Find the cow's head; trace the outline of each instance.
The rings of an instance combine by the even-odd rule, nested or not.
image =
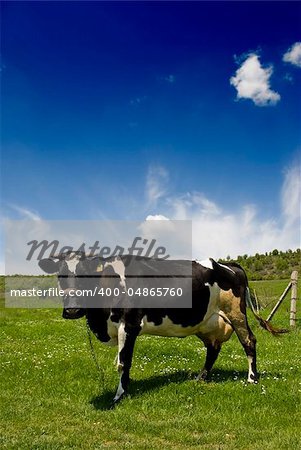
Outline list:
[[[82,317],[86,314],[85,303],[85,297],[79,294],[86,289],[91,289],[91,284],[94,280],[88,277],[95,272],[98,262],[97,258],[86,258],[83,253],[75,252],[70,252],[49,258],[41,259],[38,264],[42,270],[48,274],[57,274],[59,289],[64,291],[63,302],[64,307],[63,312],[63,318],[68,319],[77,319]]]

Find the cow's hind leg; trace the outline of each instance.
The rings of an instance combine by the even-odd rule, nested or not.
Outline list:
[[[248,325],[246,307],[246,295],[248,295],[248,289],[242,289],[239,295],[235,296],[231,290],[228,291],[224,291],[221,297],[222,307],[234,330],[239,340],[243,347],[248,359],[249,368],[248,373],[248,382],[253,383],[257,383],[258,379],[258,375],[256,367],[256,339]]]
[[[124,331],[124,339],[123,346],[118,355],[118,366],[120,373],[120,379],[118,387],[115,396],[113,400],[115,404],[120,401],[122,397],[126,395],[129,383],[130,377],[129,377],[132,360],[134,347],[136,339],[141,329],[135,328],[125,326]]]
[[[248,369],[248,377],[247,381],[250,383],[257,383],[258,379],[258,376],[256,364],[256,339],[248,325],[247,321],[246,316],[240,320],[236,319],[232,320],[232,324],[237,335],[243,347],[248,359],[249,368]]]
[[[243,342],[242,343],[243,346],[248,359],[249,368],[248,373],[248,382],[251,383],[257,383],[259,378],[258,375],[256,363],[256,339],[249,327],[248,328],[248,337],[247,341]]]
[[[205,363],[203,369],[202,369],[197,377],[198,380],[206,380],[218,356],[221,349],[221,344],[216,342],[214,346],[212,343],[205,343],[206,348],[207,350]]]

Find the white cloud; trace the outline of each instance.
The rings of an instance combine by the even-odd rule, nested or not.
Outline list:
[[[7,206],[15,211],[19,214],[19,219],[30,220],[41,222],[43,220],[42,219],[38,213],[27,208],[18,206],[19,205],[13,204],[8,204]],[[0,237],[0,253],[1,251],[0,260],[0,274],[4,274],[5,273],[4,250],[4,240],[2,236],[4,235],[4,225],[9,226],[6,222],[7,217],[3,217],[0,223],[1,230]],[[41,224],[37,223],[37,227],[41,229]],[[8,231],[8,228],[5,230]],[[17,235],[16,238],[17,240]]]
[[[288,226],[297,222],[300,218],[301,192],[301,176],[299,163],[286,170],[281,195],[282,209],[286,224]]]
[[[10,207],[19,213],[21,219],[37,220],[41,220],[41,218],[39,214],[35,211],[33,211],[27,208],[21,207],[17,205],[13,204],[9,204]]]
[[[199,192],[187,193],[182,195],[162,198],[164,204],[169,206],[164,208],[164,214],[160,213],[149,217],[167,217],[171,220],[192,220],[193,233],[192,240],[192,257],[201,259],[211,256],[216,258],[229,256],[236,257],[236,255],[262,253],[276,248],[280,250],[294,249],[300,246],[300,172],[299,165],[294,165],[285,172],[283,184],[279,197],[280,215],[264,219],[260,216],[257,205],[247,204],[228,210],[217,204]]]
[[[272,66],[264,68],[261,65],[258,55],[251,53],[237,70],[235,76],[230,77],[230,84],[236,88],[237,92],[237,98],[240,99],[244,98],[246,99],[250,99],[258,106],[275,105],[280,99],[280,94],[270,89],[270,78],[273,72]]]
[[[170,220],[170,219],[163,215],[159,215],[161,214],[157,215],[149,215],[146,217],[146,221],[155,220]]]
[[[141,224],[139,229],[146,235],[147,235],[150,239],[151,235],[155,233],[155,236],[152,236],[153,237],[156,237],[157,234],[162,234],[162,232],[166,233],[168,233],[175,228],[171,220],[165,216],[160,214],[156,215],[148,215],[143,223]]]
[[[171,220],[163,215],[160,214],[156,215],[151,215],[147,216],[145,221],[141,223],[138,227],[139,232],[141,233],[144,239],[148,239],[150,243],[154,238],[156,241],[156,248],[162,246],[169,250],[167,253],[172,255],[176,259],[191,259],[191,224],[184,221]]]
[[[301,42],[297,42],[293,44],[283,56],[283,61],[286,62],[290,63],[298,67],[301,67]]]
[[[164,196],[167,192],[168,172],[161,166],[151,166],[148,171],[146,185],[146,194],[148,208],[149,207],[157,206],[156,205],[159,199]]]

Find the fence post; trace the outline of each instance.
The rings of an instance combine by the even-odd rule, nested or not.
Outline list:
[[[267,321],[270,321],[278,309],[284,299],[291,288],[292,286],[292,282],[290,281],[288,285],[282,294],[280,298],[269,315],[267,319]]]
[[[291,277],[292,288],[291,289],[291,298],[290,317],[290,326],[294,327],[296,324],[296,312],[297,292],[297,287],[298,273],[297,271],[293,271]]]

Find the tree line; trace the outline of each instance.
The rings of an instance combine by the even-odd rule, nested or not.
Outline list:
[[[301,274],[301,250],[299,248],[295,250],[280,251],[276,249],[270,252],[266,252],[263,254],[256,253],[253,257],[246,254],[240,255],[235,259],[233,259],[229,256],[225,259],[220,261],[232,262],[231,261],[239,263],[245,270],[249,279],[254,281],[258,280],[262,280],[285,279],[290,278],[292,271],[296,270]]]

